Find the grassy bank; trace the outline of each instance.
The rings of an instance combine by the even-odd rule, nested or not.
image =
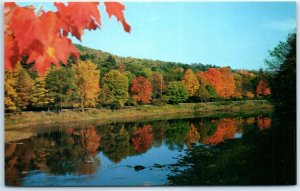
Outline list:
[[[201,103],[186,103],[175,105],[156,106],[150,105],[146,105],[135,107],[116,110],[102,109],[89,109],[84,112],[68,110],[64,110],[60,115],[54,112],[25,112],[14,114],[10,113],[5,115],[5,130],[13,130],[34,125],[43,125],[55,123],[62,123],[86,121],[98,121],[102,123],[134,121],[148,119],[164,119],[170,117],[170,118],[187,115],[208,116],[215,116],[217,115],[254,113],[262,111],[272,111],[272,106],[269,101],[263,100],[248,100],[246,101],[225,101]]]

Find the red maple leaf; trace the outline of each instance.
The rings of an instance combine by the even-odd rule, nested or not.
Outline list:
[[[93,30],[95,30],[100,27],[101,24],[100,15],[98,8],[99,3],[97,2],[85,2],[77,3],[79,2],[73,3],[69,2],[67,6],[63,3],[54,3],[58,10],[57,14],[60,18],[60,23],[64,32],[64,35],[67,35],[69,32],[78,39],[81,40],[81,37],[83,33],[84,29]]]
[[[5,61],[4,59],[5,67],[5,68],[11,71],[13,70],[15,65],[17,62],[19,57],[19,53],[17,45],[12,36],[8,35],[4,35],[4,55]]]
[[[125,31],[128,32],[132,31],[130,26],[126,21],[124,17],[123,12],[125,8],[124,5],[118,2],[104,2],[104,3],[106,7],[106,11],[110,19],[113,14],[117,19],[117,20],[121,22]]]

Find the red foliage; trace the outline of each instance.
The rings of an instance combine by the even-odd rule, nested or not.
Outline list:
[[[69,33],[80,40],[83,33],[84,29],[93,30],[99,28],[101,23],[100,14],[98,7],[99,3],[95,2],[71,2],[67,4],[61,3],[54,3],[58,10],[57,12],[50,11],[46,12],[42,11],[34,12],[34,6],[25,7],[21,7],[13,3],[5,3],[5,18],[4,22],[5,26],[4,36],[5,48],[5,69],[9,70],[13,70],[17,62],[21,60],[23,56],[28,56],[28,61],[26,63],[35,62],[35,68],[42,76],[52,63],[58,66],[60,62],[67,64],[68,55],[72,55],[78,58],[78,52],[68,37]],[[123,15],[124,7],[123,5],[117,2],[112,2],[108,3],[105,3],[107,12],[110,17],[113,15],[122,23],[126,32],[130,32],[130,27],[126,22]]]
[[[136,129],[133,133],[133,135],[131,138],[131,143],[133,144],[134,150],[140,152],[144,152],[146,151],[152,146],[153,142],[153,135],[152,126],[150,125],[145,125],[141,128]]]
[[[146,103],[149,103],[151,98],[152,90],[152,85],[148,80],[143,77],[138,77],[132,81],[132,85],[130,89],[132,97],[135,101]]]
[[[268,83],[264,80],[260,80],[257,86],[256,91],[257,96],[263,95],[261,96],[266,96],[271,94],[271,91]]]

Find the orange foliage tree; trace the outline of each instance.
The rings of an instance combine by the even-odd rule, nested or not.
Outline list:
[[[256,95],[258,96],[263,95],[261,96],[266,96],[271,94],[271,91],[268,83],[264,80],[260,80],[258,83],[257,87],[256,88]]]
[[[231,97],[235,95],[235,83],[233,74],[230,69],[231,68],[225,67],[221,68],[220,68],[222,84],[223,86],[221,93],[220,93],[222,97]]]
[[[99,2],[70,2],[66,4],[62,3],[54,3],[54,5],[57,9],[57,11],[45,11],[41,10],[35,11],[33,6],[22,7],[17,5],[16,3],[7,2],[4,6],[4,37],[5,51],[4,55],[5,59],[5,69],[12,71],[18,61],[22,61],[24,56],[28,58],[27,63],[35,62],[34,67],[42,76],[52,63],[59,67],[60,62],[67,64],[67,60],[70,54],[78,58],[78,51],[73,45],[69,37],[70,34],[80,40],[81,39],[84,29],[95,30],[101,27],[100,13],[98,8]],[[105,2],[106,10],[109,16],[109,17],[114,16],[121,22],[125,31],[130,33],[130,27],[125,20],[123,13],[125,7],[121,3],[115,2]]]
[[[206,78],[208,83],[210,84],[215,88],[218,95],[218,96],[223,97],[231,97],[235,95],[235,83],[233,75],[231,71],[228,67],[224,67],[219,69],[217,68],[210,68],[205,72],[201,72],[200,75],[202,75]]]
[[[145,103],[149,103],[151,98],[152,92],[152,85],[146,78],[142,77],[138,77],[132,81],[132,85],[130,89],[132,97],[135,101]]]
[[[190,96],[196,95],[195,94],[199,88],[199,82],[196,76],[192,70],[191,69],[187,69],[183,77],[182,82],[184,85],[186,89],[189,93],[189,97]]]
[[[220,96],[220,92],[222,91],[222,87],[221,72],[216,68],[209,68],[207,71],[199,73],[203,76],[204,76],[207,81],[207,83],[211,84],[215,89],[218,95]]]

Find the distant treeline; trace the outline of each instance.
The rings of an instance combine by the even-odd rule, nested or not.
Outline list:
[[[121,108],[125,106],[134,106],[138,104],[147,104],[162,105],[167,103],[174,104],[181,102],[200,102],[222,100],[253,99],[268,98],[271,93],[268,81],[270,74],[263,71],[231,70],[231,67],[217,67],[212,65],[196,64],[186,64],[170,62],[166,62],[117,56],[111,54],[77,45],[80,52],[80,61],[75,61],[70,58],[67,65],[59,68],[54,67],[43,76],[39,76],[34,69],[32,64],[26,64],[26,58],[17,65],[14,72],[5,71],[5,112],[11,112],[29,110],[55,110],[59,111],[63,108],[77,108],[96,107],[100,108],[105,107],[113,109]]]

